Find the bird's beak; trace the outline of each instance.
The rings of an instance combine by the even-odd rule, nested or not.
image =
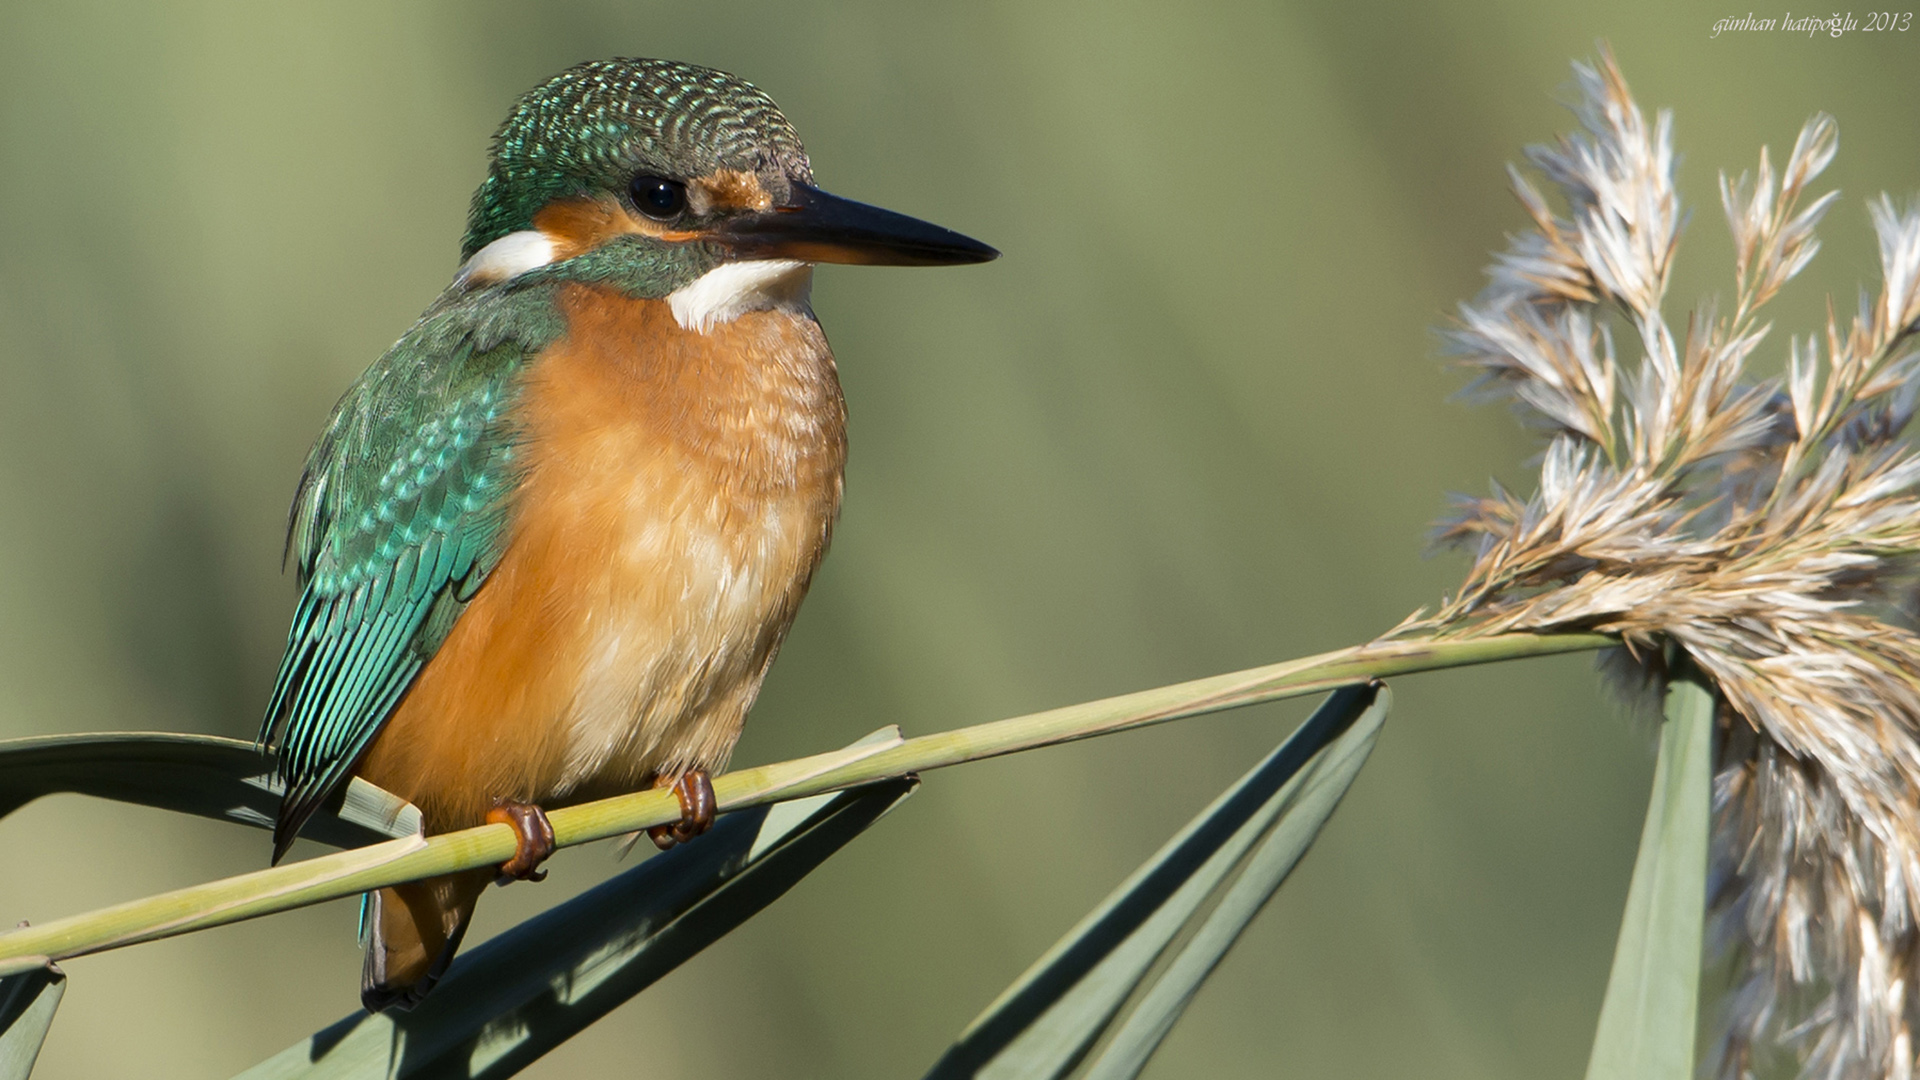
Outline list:
[[[984,262],[998,257],[999,251],[966,236],[912,217],[832,195],[804,183],[792,182],[789,200],[771,209],[732,218],[719,228],[714,238],[744,257],[766,259],[792,259],[806,262],[881,265],[958,265]]]

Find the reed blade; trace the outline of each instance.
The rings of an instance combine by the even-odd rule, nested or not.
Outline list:
[[[1715,697],[1704,677],[1695,673],[1676,678],[1669,686],[1653,788],[1608,985],[1586,1074],[1588,1080],[1690,1080],[1694,1070],[1699,983],[1705,911]]]
[[[273,761],[250,742],[204,735],[129,732],[50,736],[0,740],[0,818],[47,794],[75,793],[200,816],[271,830],[278,812],[282,786],[273,773]],[[419,834],[419,813],[410,803],[356,777],[339,798],[316,814],[300,835],[337,847],[349,848]]]
[[[1309,847],[1365,762],[1387,715],[1392,695],[1376,682],[1337,691],[1279,747],[1177,834],[1053,947],[975,1020],[927,1075],[927,1080],[1034,1080],[1074,1075],[1122,1080],[1138,1074],[1204,981]]]
[[[66,977],[58,967],[49,962],[35,969],[0,979],[0,1080],[25,1080],[29,1077],[65,989]]]
[[[767,906],[912,792],[918,781],[901,778],[853,790],[740,811],[722,818],[705,837],[659,856],[484,943],[459,959],[423,1003],[410,1013],[355,1013],[250,1069],[235,1080],[395,1080],[426,1076],[492,1080],[511,1076],[636,994]]]

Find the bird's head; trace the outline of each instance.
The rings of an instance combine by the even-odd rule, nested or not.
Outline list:
[[[615,279],[645,295],[665,297],[724,267],[739,265],[743,278],[821,262],[902,265],[948,265],[986,261],[999,253],[984,244],[926,222],[824,193],[814,186],[810,163],[796,132],[769,97],[753,85],[724,72],[677,62],[647,59],[616,59],[576,65],[521,97],[495,138],[488,175],[474,196],[463,251],[462,282],[473,287],[508,280],[535,268],[577,259],[581,276]]]

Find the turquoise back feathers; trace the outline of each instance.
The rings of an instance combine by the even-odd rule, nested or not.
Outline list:
[[[500,556],[507,534],[517,452],[510,414],[516,378],[527,361],[560,333],[549,287],[454,302],[429,314],[364,374],[342,399],[310,456],[292,507],[288,548],[304,587],[259,738],[279,749],[277,769],[286,789],[275,838],[276,862],[304,823],[338,787]]]

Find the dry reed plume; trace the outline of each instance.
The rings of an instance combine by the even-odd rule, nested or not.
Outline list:
[[[1716,779],[1713,896],[1720,938],[1737,948],[1741,966],[1711,1068],[1737,1078],[1784,1046],[1812,1077],[1912,1076],[1920,997],[1909,985],[1920,955],[1920,646],[1912,602],[1920,541],[1920,459],[1902,437],[1920,396],[1914,333],[1920,314],[1920,209],[1899,210],[1883,195],[1868,207],[1879,238],[1882,284],[1845,322],[1831,309],[1822,331],[1789,340],[1783,379],[1751,381],[1745,364],[1769,333],[1758,314],[1818,251],[1815,227],[1836,196],[1808,197],[1808,187],[1834,157],[1838,137],[1831,117],[1813,116],[1778,174],[1763,148],[1755,174],[1719,184],[1736,251],[1732,312],[1702,306],[1677,336],[1661,312],[1684,215],[1675,186],[1670,113],[1648,123],[1606,51],[1597,65],[1576,64],[1576,115],[1583,130],[1526,154],[1566,202],[1560,215],[1525,174],[1510,168],[1513,189],[1533,222],[1489,268],[1490,283],[1447,335],[1449,350],[1478,372],[1475,392],[1504,399],[1551,432],[1536,495],[1464,499],[1439,535],[1473,547],[1475,559],[1458,596],[1389,635],[1455,637],[1507,631],[1600,630],[1625,640],[1614,666],[1657,681],[1673,645],[1711,678],[1724,698],[1722,752]],[[1637,366],[1620,363],[1620,344],[1642,353]]]

